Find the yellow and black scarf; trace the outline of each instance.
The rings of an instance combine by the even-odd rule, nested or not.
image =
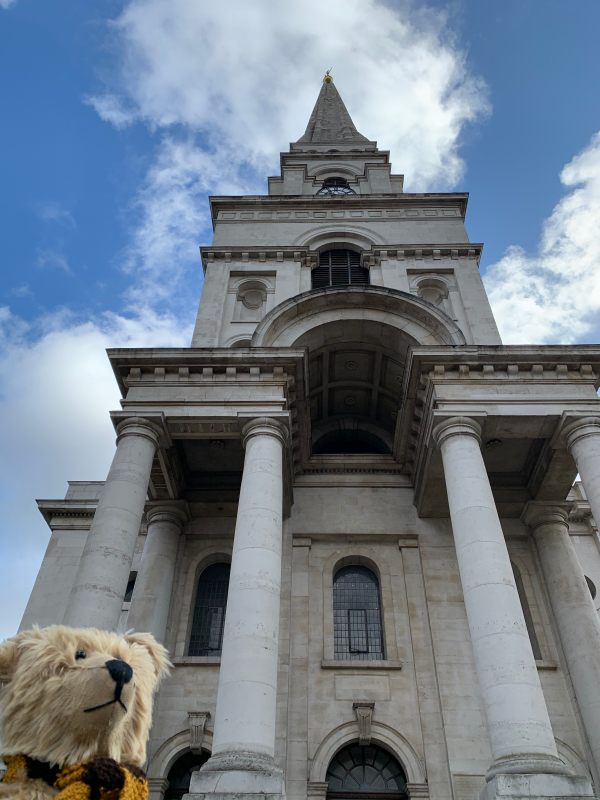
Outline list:
[[[7,783],[32,779],[41,780],[59,791],[54,800],[148,800],[148,783],[144,772],[135,766],[121,765],[109,758],[97,758],[90,761],[61,768],[21,755],[5,757],[7,769],[2,782]]]

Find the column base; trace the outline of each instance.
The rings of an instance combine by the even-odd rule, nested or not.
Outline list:
[[[496,775],[517,774],[548,774],[571,775],[570,771],[562,760],[553,755],[547,754],[531,753],[533,754],[522,754],[498,759],[493,762],[486,775],[486,780],[491,781]]]
[[[573,800],[590,800],[595,797],[590,781],[586,777],[562,774],[547,773],[527,773],[497,774],[488,781],[480,794],[480,800],[559,800],[564,797]]]
[[[284,800],[285,792],[283,771],[279,769],[271,758],[250,752],[219,753],[211,757],[201,769],[192,774],[189,793],[184,796],[184,800],[249,800]]]

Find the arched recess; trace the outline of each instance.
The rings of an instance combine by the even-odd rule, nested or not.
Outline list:
[[[179,732],[168,738],[158,749],[150,759],[147,771],[148,779],[153,780],[164,779],[168,775],[169,771],[178,758],[185,753],[190,751],[190,738],[189,729],[179,731]],[[212,753],[212,732],[205,730],[202,742],[202,749]]]
[[[400,332],[419,345],[465,345],[466,339],[454,321],[443,312],[416,296],[397,290],[372,285],[362,286],[330,287],[303,293],[281,303],[269,312],[257,327],[252,339],[252,347],[293,346],[304,335],[330,322],[357,321],[367,320]]]
[[[324,563],[322,573],[323,597],[323,659],[332,663],[335,659],[334,644],[333,603],[333,583],[335,574],[342,568],[352,565],[363,565],[374,573],[378,580],[382,607],[381,612],[386,657],[385,662],[390,667],[398,668],[401,664],[399,659],[397,635],[395,625],[395,615],[404,613],[394,596],[394,579],[389,561],[378,559],[377,549],[361,544],[353,543],[336,550]],[[402,596],[402,588],[397,586],[398,595]]]
[[[408,784],[424,784],[426,780],[425,768],[422,760],[415,749],[406,738],[389,726],[379,722],[373,721],[371,725],[371,741],[385,748],[398,759],[406,774]],[[341,725],[328,734],[318,747],[312,760],[309,782],[325,782],[328,767],[335,755],[345,746],[358,740],[357,722],[349,722]]]
[[[192,558],[186,566],[186,573],[180,588],[180,595],[177,600],[179,611],[179,621],[176,629],[177,633],[173,656],[178,657],[184,657],[187,650],[191,629],[193,610],[195,603],[199,577],[206,568],[213,564],[220,562],[231,563],[231,552],[227,552],[222,545],[215,544],[204,548]]]
[[[402,392],[403,378],[408,349],[416,345],[458,345],[466,343],[464,337],[454,322],[441,310],[413,295],[396,290],[375,286],[348,285],[313,290],[281,303],[258,325],[252,340],[252,347],[291,346],[308,348],[309,385],[308,389],[309,407],[300,411],[310,417],[311,453],[318,456],[339,455],[390,455]]]

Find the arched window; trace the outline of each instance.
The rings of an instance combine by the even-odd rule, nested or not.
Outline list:
[[[369,270],[361,266],[361,257],[359,252],[346,249],[332,249],[319,253],[319,265],[312,270],[312,289],[332,286],[355,284],[369,284]]]
[[[218,656],[221,652],[229,579],[230,565],[226,563],[216,563],[206,568],[200,576],[197,587],[188,652],[188,656]]]
[[[347,180],[345,178],[338,176],[326,178],[323,182],[321,188],[317,191],[317,195],[324,196],[356,195],[356,193],[349,185]]]
[[[368,568],[361,566],[349,566],[341,569],[336,573],[333,584],[334,644],[334,654],[336,659],[345,660],[384,660],[384,653],[379,584],[376,575]]]
[[[530,609],[519,568],[511,561],[515,582],[522,608],[527,630],[529,636],[534,658],[537,660],[542,660],[542,654],[538,639],[536,634]]]
[[[382,748],[373,745],[363,746],[356,744],[345,747],[339,751],[330,763],[326,776],[326,780],[328,784],[327,797],[332,800],[352,798],[359,796],[369,797],[375,800],[403,800],[407,797],[406,776],[400,764],[392,755]]]
[[[185,753],[177,759],[169,771],[167,778],[168,787],[165,792],[164,800],[180,800],[184,795],[189,793],[190,784],[192,773],[200,768],[209,759],[209,753],[204,752],[197,754],[190,752]]]

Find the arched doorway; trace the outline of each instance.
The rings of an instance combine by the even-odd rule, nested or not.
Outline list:
[[[192,773],[197,770],[209,759],[210,755],[208,752],[195,753],[188,751],[180,756],[173,764],[170,769],[167,776],[168,786],[165,792],[164,800],[180,800],[189,790]]]
[[[327,800],[401,800],[407,800],[406,775],[399,762],[385,749],[375,745],[350,744],[338,752],[331,761],[325,777],[328,784]]]

